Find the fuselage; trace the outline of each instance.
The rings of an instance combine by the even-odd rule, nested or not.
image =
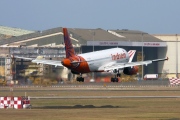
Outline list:
[[[111,48],[113,49],[109,49],[97,51],[81,54],[78,55],[67,59],[67,61],[72,62],[64,65],[73,71],[75,71],[79,73],[98,72],[103,72],[104,70],[104,66],[116,64],[114,63],[127,63],[129,60],[129,55],[125,49],[119,48]]]

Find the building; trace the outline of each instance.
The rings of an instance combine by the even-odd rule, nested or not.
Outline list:
[[[100,28],[94,29],[68,28],[70,36],[72,40],[73,45],[75,48],[76,53],[84,53],[99,50],[115,47],[124,47],[127,51],[133,49],[137,51],[133,60],[134,61],[149,60],[154,59],[163,58],[167,56],[170,58],[170,61],[166,62],[162,62],[148,65],[148,67],[144,66],[145,67],[140,67],[139,73],[140,75],[151,74],[159,74],[159,76],[169,73],[169,74],[174,75],[175,73],[173,67],[169,70],[167,64],[171,65],[171,58],[172,57],[167,54],[171,53],[167,50],[170,50],[169,46],[165,40],[141,31],[122,29],[124,30],[104,30]],[[2,57],[10,57],[11,54],[15,55],[29,57],[36,57],[40,55],[45,57],[47,59],[57,59],[61,60],[65,55],[62,28],[58,27],[59,28],[55,28],[43,31],[35,31],[25,34],[18,36],[12,36],[8,38],[4,38],[0,40],[0,46],[1,51],[0,52]],[[31,63],[21,60],[17,60],[15,66],[10,68],[16,73],[12,79],[17,79],[17,72],[19,76],[20,71],[22,71]],[[53,67],[47,68],[42,68],[48,71],[62,72],[64,69],[60,68],[56,68],[52,66]],[[30,69],[28,74],[34,73]],[[171,48],[175,46],[170,46]],[[33,69],[38,69],[32,67]],[[63,74],[60,74],[60,78],[61,76]],[[26,67],[22,67],[25,66],[26,64]],[[40,66],[35,66],[38,67]]]
[[[169,77],[171,78],[172,77],[180,77],[180,61],[179,63],[180,57],[180,35],[178,34],[154,34],[153,36],[166,42],[167,46],[167,49],[166,56],[170,57],[169,58],[168,62],[165,62],[163,67],[165,71],[169,73]],[[163,50],[162,51],[163,53]]]

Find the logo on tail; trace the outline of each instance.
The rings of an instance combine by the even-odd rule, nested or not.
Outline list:
[[[132,60],[135,54],[136,50],[130,50],[129,52],[128,50],[129,58],[129,62],[132,62]]]
[[[69,58],[74,56],[75,54],[74,48],[73,48],[71,40],[68,33],[67,28],[63,28],[64,38],[65,48],[66,54],[66,58]]]

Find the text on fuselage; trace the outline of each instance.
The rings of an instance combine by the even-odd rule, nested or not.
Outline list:
[[[118,52],[117,54],[113,54],[115,55],[111,54],[112,60],[117,60],[126,58],[126,54],[125,53],[121,53],[119,54]]]

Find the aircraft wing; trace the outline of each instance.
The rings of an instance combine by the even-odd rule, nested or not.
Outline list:
[[[36,58],[29,58],[16,56],[11,57],[14,58],[16,58],[28,60],[32,60]]]
[[[53,60],[49,60],[41,59],[43,60],[37,59],[32,60],[33,63],[42,64],[52,65],[59,66],[63,66],[61,63],[61,61]]]
[[[47,60],[43,58],[38,56],[37,58],[31,58],[21,57],[16,56],[16,57],[13,58],[17,58],[22,59],[29,60],[34,63],[41,64],[52,65],[59,66],[63,66],[61,63],[61,61],[53,60]]]
[[[123,63],[117,63],[110,66],[106,66],[104,67],[104,71],[111,71],[115,69],[122,69],[126,67],[131,67],[141,65],[146,65],[147,67],[147,65],[152,63],[155,62],[168,60],[168,56],[167,58],[159,59],[152,60],[142,61],[135,62]]]

